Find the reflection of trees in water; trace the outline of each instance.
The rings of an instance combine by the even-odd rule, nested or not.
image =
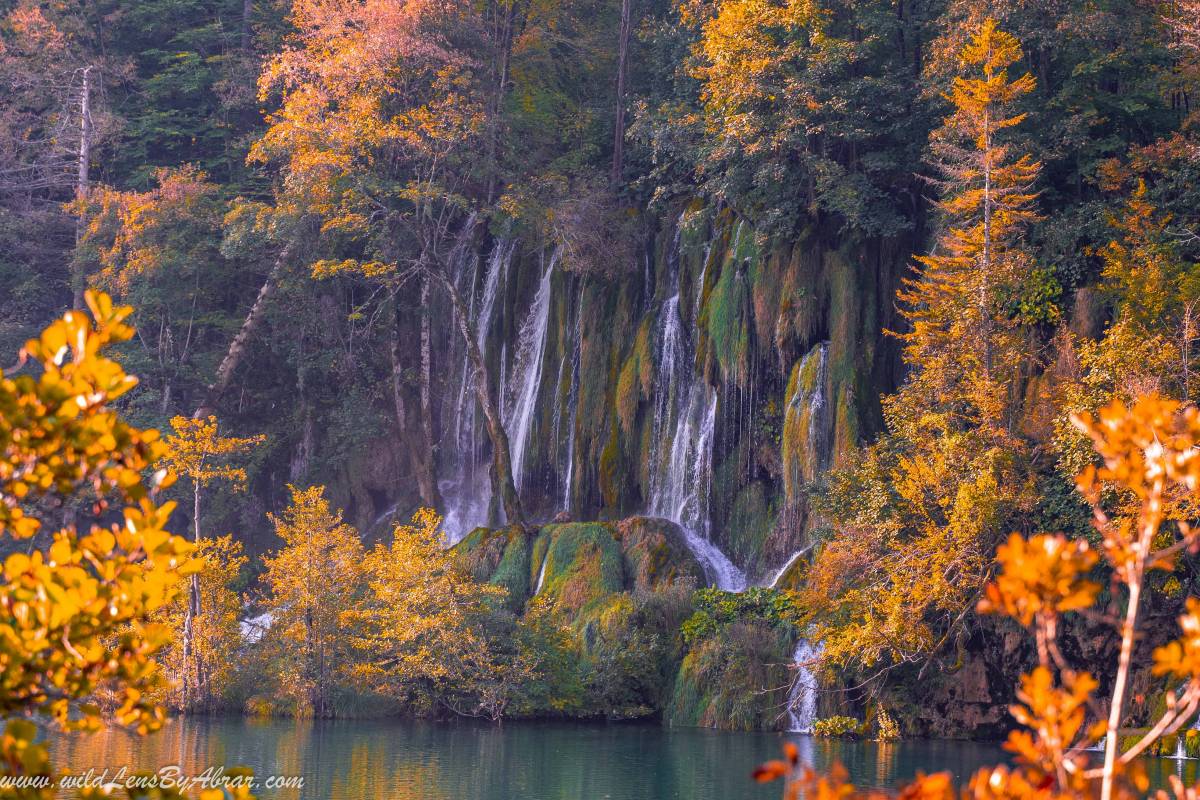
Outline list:
[[[896,742],[889,741],[875,743],[875,759],[876,763],[875,778],[875,785],[880,786],[888,785],[892,777],[897,773],[899,749]]]
[[[682,796],[694,800],[764,800],[778,796],[772,787],[751,783],[750,770],[779,751],[781,734],[662,728],[656,724],[513,723],[500,727],[480,723],[433,724],[395,720],[305,720],[226,718],[191,718],[168,723],[164,731],[144,739],[113,729],[90,736],[55,737],[53,747],[57,761],[75,771],[126,764],[149,771],[166,764],[180,764],[187,775],[195,775],[210,767],[247,765],[262,779],[267,775],[304,776],[305,786],[258,793],[265,800],[493,800],[605,797],[615,800],[653,800]],[[825,771],[835,760],[844,763],[856,785],[888,787],[920,770],[950,769],[958,776],[968,775],[980,765],[1005,759],[999,747],[961,742],[853,742],[789,735],[799,748],[801,760]],[[1150,767],[1173,770],[1176,762],[1160,761]],[[1182,768],[1194,777],[1199,762],[1189,762]]]

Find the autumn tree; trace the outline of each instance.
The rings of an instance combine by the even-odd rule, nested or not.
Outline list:
[[[1032,186],[1041,166],[1027,154],[1015,154],[1003,134],[1021,123],[1025,115],[1013,111],[1017,101],[1034,90],[1035,80],[1028,74],[1010,79],[1008,69],[1023,57],[1019,43],[988,18],[958,55],[966,75],[955,78],[947,96],[954,109],[931,139],[931,153],[941,177],[934,181],[944,191],[939,205],[944,229],[932,254],[917,257],[919,273],[899,295],[912,330],[903,336],[906,361],[918,368],[911,386],[942,406],[963,403],[965,413],[988,425],[1011,425],[1014,383],[1023,357],[1014,319],[1002,315],[1001,300],[1017,291],[1031,270],[1030,257],[1021,245],[1022,230],[1037,219]]]
[[[429,508],[416,511],[409,525],[396,525],[390,545],[379,543],[368,555],[364,567],[368,576],[369,598],[363,611],[355,615],[362,625],[356,645],[362,654],[355,674],[376,692],[400,700],[406,707],[427,712],[443,704],[459,713],[500,718],[518,687],[532,675],[532,659],[500,644],[490,626],[502,616],[503,587],[477,582],[460,571],[451,552],[447,550],[439,516]]]
[[[487,126],[487,98],[474,56],[483,49],[484,32],[474,7],[464,3],[307,0],[294,5],[292,18],[298,32],[291,44],[267,64],[260,86],[264,98],[279,92],[283,103],[251,154],[257,159],[280,162],[286,179],[283,203],[320,218],[323,235],[354,243],[354,258],[314,259],[316,275],[351,274],[382,284],[397,326],[403,321],[399,291],[410,280],[420,283],[421,344],[419,438],[408,447],[425,502],[436,501],[436,476],[433,471],[429,307],[431,285],[446,292],[474,372],[473,388],[493,444],[494,481],[510,522],[524,523],[513,480],[508,442],[465,298],[461,297],[453,277],[454,257],[471,243],[486,207],[475,191],[477,152]],[[405,434],[411,422],[400,392],[396,392],[397,421]]]
[[[656,193],[666,193],[680,166],[690,171],[682,192],[699,191],[732,204],[760,228],[793,233],[810,220],[860,234],[890,236],[913,227],[912,209],[894,199],[912,191],[912,162],[920,157],[917,143],[924,135],[926,112],[912,80],[915,32],[912,20],[889,3],[833,0],[690,0],[677,4],[680,24],[691,47],[674,94],[657,106],[642,106],[632,131],[654,151]]]
[[[223,437],[219,435],[217,418],[195,419],[177,416],[170,421],[174,434],[168,438],[160,464],[191,483],[193,504],[193,542],[201,543],[201,498],[204,489],[216,483],[229,484],[235,492],[244,489],[247,478],[245,469],[228,463],[230,457],[244,454],[264,440],[263,436],[241,437]],[[200,576],[193,575],[189,585],[188,600],[181,633],[182,695],[184,707],[209,700],[209,677],[204,668],[204,662],[195,656],[195,621],[203,614]]]
[[[1021,727],[1008,734],[1005,744],[1013,763],[981,768],[960,796],[948,772],[919,777],[899,791],[899,797],[970,798],[989,800],[1004,798],[1135,798],[1147,795],[1148,779],[1138,758],[1163,737],[1185,729],[1200,709],[1200,602],[1190,597],[1179,623],[1179,636],[1152,651],[1153,674],[1166,682],[1165,709],[1132,737],[1125,732],[1137,641],[1145,635],[1145,593],[1150,570],[1175,571],[1182,553],[1196,547],[1198,534],[1191,526],[1200,492],[1200,411],[1150,394],[1127,406],[1118,399],[1092,415],[1075,416],[1073,423],[1090,439],[1100,460],[1078,476],[1078,487],[1091,504],[1100,548],[1062,534],[1040,533],[1027,537],[1014,533],[997,549],[998,575],[988,583],[978,611],[1009,616],[1033,633],[1038,666],[1021,677],[1011,713]],[[1097,702],[1098,679],[1069,662],[1060,641],[1071,616],[1087,613],[1114,627],[1117,635],[1115,674],[1106,704]],[[766,763],[754,773],[759,782],[784,778],[786,798],[832,792],[841,797],[867,797],[848,783],[841,767],[824,776],[799,761],[795,749],[785,747],[787,760]],[[1097,613],[1102,587],[1094,578],[1101,559],[1112,572],[1114,593],[1121,597],[1112,614]],[[1157,799],[1194,797],[1197,789],[1171,776],[1171,794],[1162,789],[1151,795]],[[1093,764],[1096,746],[1102,744],[1103,758]]]
[[[221,309],[231,304],[229,279],[234,265],[221,251],[227,205],[218,186],[193,167],[159,171],[155,173],[156,186],[144,192],[118,190],[102,185],[92,189],[84,211],[87,222],[74,256],[86,269],[91,283],[134,305],[140,334],[133,342],[140,347],[126,354],[127,361],[137,365],[148,378],[138,399],[145,402],[156,398],[156,413],[166,417],[180,402],[201,401],[206,378],[198,358],[212,341],[223,341],[226,318]]]
[[[169,642],[157,659],[172,684],[159,694],[166,704],[185,710],[191,710],[204,703],[210,710],[222,701],[239,677],[239,666],[235,655],[242,644],[239,618],[242,612],[241,596],[232,587],[240,578],[247,561],[241,544],[230,535],[199,539],[192,557],[203,566],[199,574],[199,606],[204,612],[193,616],[190,594],[181,594],[155,615],[155,621],[165,626],[170,632]],[[193,697],[186,696],[187,681],[193,673],[205,676],[204,690]],[[184,651],[185,633],[189,634],[190,652]]]
[[[966,76],[956,78],[948,95],[954,109],[930,145],[942,172],[944,230],[932,255],[918,257],[919,271],[899,294],[912,329],[903,335],[904,356],[912,371],[897,393],[883,399],[886,434],[869,447],[857,464],[834,473],[819,504],[838,533],[815,557],[801,606],[826,647],[825,660],[865,679],[877,678],[899,663],[927,665],[934,653],[957,642],[991,568],[993,551],[1003,535],[1036,505],[1029,448],[1011,429],[1018,406],[1017,380],[1024,355],[1022,321],[1005,314],[1005,301],[1029,273],[1029,257],[1021,246],[1021,228],[1036,219],[1030,185],[1039,167],[1027,156],[1015,157],[1000,137],[1023,119],[1011,106],[1034,87],[1029,75],[1010,80],[1007,69],[1021,57],[1018,43],[989,20],[983,23],[959,54]]]
[[[334,711],[334,691],[353,665],[353,621],[362,604],[365,554],[356,530],[342,522],[341,512],[332,510],[321,485],[303,489],[291,487],[291,504],[279,515],[269,515],[282,544],[281,550],[264,559],[266,596],[263,605],[271,621],[264,641],[272,650],[272,671],[279,690],[296,715],[330,716]]]
[[[112,138],[117,125],[106,109],[101,92],[109,65],[86,46],[82,21],[53,4],[19,3],[8,6],[0,23],[0,84],[6,88],[4,110],[0,117],[0,204],[14,229],[3,232],[6,248],[11,247],[15,263],[38,266],[40,298],[26,298],[44,315],[35,321],[40,323],[68,304],[84,312],[83,263],[71,258],[66,242],[77,238],[84,223],[83,210],[91,180],[90,171],[93,151]]]

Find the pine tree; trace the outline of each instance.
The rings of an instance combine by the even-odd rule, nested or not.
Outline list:
[[[1002,416],[1021,352],[1010,333],[1014,325],[999,313],[998,305],[1005,292],[1016,287],[1031,265],[1021,246],[1022,229],[1037,219],[1032,188],[1041,166],[1027,154],[1015,154],[1002,134],[1022,122],[1026,115],[1014,112],[1013,105],[1036,87],[1031,75],[1009,78],[1008,68],[1023,57],[1019,43],[988,18],[960,53],[961,66],[973,74],[956,78],[946,96],[954,109],[932,137],[931,150],[940,177],[933,180],[944,192],[939,204],[945,227],[932,254],[917,257],[919,273],[899,295],[912,330],[904,336],[906,360],[922,374],[921,382],[934,398],[967,405],[969,415],[995,422]]]

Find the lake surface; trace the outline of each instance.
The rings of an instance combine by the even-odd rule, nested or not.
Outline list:
[[[859,786],[890,787],[922,771],[950,770],[961,782],[980,766],[1005,760],[999,745],[948,741],[908,741],[888,744],[823,740],[796,734],[726,732],[632,724],[507,723],[502,727],[471,723],[437,724],[389,720],[309,721],[215,718],[172,721],[160,732],[143,739],[118,730],[56,738],[52,743],[57,766],[77,773],[108,768],[112,775],[123,766],[148,772],[176,764],[184,775],[203,775],[206,769],[243,765],[253,768],[258,780],[270,776],[303,777],[303,788],[259,789],[259,796],[281,800],[753,800],[780,797],[780,784],[755,785],[748,776],[756,765],[779,754],[783,740],[796,741],[805,760],[821,769],[841,760]],[[1159,784],[1173,771],[1189,782],[1197,780],[1200,762],[1153,759],[1148,763]]]

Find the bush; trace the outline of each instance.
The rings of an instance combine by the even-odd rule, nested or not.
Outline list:
[[[813,726],[813,736],[835,738],[848,737],[857,737],[861,730],[861,723],[852,717],[841,715],[837,715],[816,721]]]

